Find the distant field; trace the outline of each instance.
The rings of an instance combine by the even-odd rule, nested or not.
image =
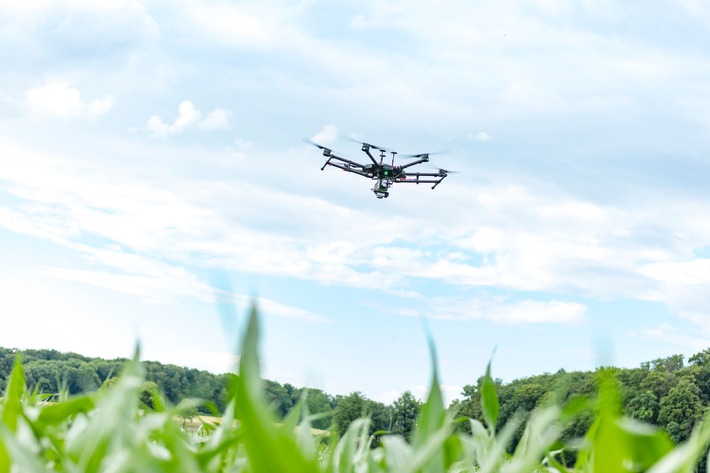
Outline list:
[[[215,425],[219,425],[222,421],[221,417],[203,415],[199,415],[191,419],[184,421],[178,418],[179,424],[185,428],[188,432],[193,433],[199,430],[203,423]],[[330,435],[329,431],[319,429],[311,428],[311,432],[315,435]],[[232,420],[232,426],[237,427],[237,420]],[[281,425],[283,424],[277,423],[275,425]]]

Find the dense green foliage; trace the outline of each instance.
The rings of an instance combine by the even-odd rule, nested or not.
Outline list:
[[[310,414],[321,414],[312,420],[313,427],[326,430],[333,423],[335,413],[338,427],[344,432],[352,421],[366,414],[371,416],[370,431],[389,430],[409,436],[413,423],[404,419],[412,416],[412,404],[401,404],[390,406],[368,399],[360,393],[353,393],[348,396],[332,396],[318,389],[297,388],[289,384],[266,380],[264,384],[264,397],[274,408],[278,419],[284,419],[306,394],[306,405]],[[22,355],[26,381],[29,390],[54,394],[65,390],[71,395],[96,391],[120,372],[130,360],[123,358],[110,360],[91,358],[74,353],[64,353],[48,349],[19,351],[15,349],[0,348],[0,392],[4,387],[18,353]],[[206,402],[199,407],[200,413],[222,414],[226,406],[231,374],[216,375],[207,371],[150,361],[142,361],[146,383],[142,386],[145,404],[150,405],[150,392],[154,386],[173,406],[188,398],[199,398]]]
[[[688,440],[693,428],[704,415],[710,405],[710,348],[691,357],[686,367],[682,355],[676,355],[643,363],[638,369],[611,369],[615,374],[620,394],[620,407],[625,414],[634,419],[658,425],[669,434],[672,440],[677,443]],[[503,425],[520,412],[525,419],[534,408],[552,400],[563,404],[578,398],[591,396],[597,391],[598,372],[567,372],[561,370],[554,374],[545,374],[516,380],[506,384],[498,380],[493,381],[500,404],[500,413],[497,423]],[[480,402],[485,377],[480,378],[475,385],[464,386],[464,400],[455,402],[455,406],[461,414],[483,420]],[[568,427],[563,437],[569,439],[582,436],[594,423],[591,415],[581,417]],[[518,431],[516,439],[522,434]]]
[[[64,353],[48,349],[19,351],[15,349],[0,348],[0,389],[4,386],[18,352],[22,355],[27,385],[30,390],[37,390],[43,393],[56,393],[65,390],[70,394],[77,394],[95,391],[112,377],[117,375],[129,360],[122,358],[107,360],[99,358],[91,358],[74,353]],[[146,381],[154,382],[169,402],[176,404],[185,398],[196,397],[211,401],[220,410],[224,408],[226,399],[226,391],[229,375],[215,375],[210,372],[151,361],[143,361]]]
[[[658,425],[667,432],[675,443],[685,442],[710,405],[710,348],[689,358],[686,366],[682,354],[643,363],[638,369],[614,369],[619,385],[622,411],[631,418]],[[278,419],[284,419],[306,394],[306,406],[310,414],[319,414],[312,421],[313,427],[327,430],[332,424],[338,432],[345,432],[353,421],[366,414],[370,419],[368,433],[385,430],[403,435],[409,441],[421,403],[408,391],[390,406],[366,398],[362,393],[354,392],[346,396],[334,396],[317,389],[305,389],[266,380],[263,387],[265,399],[272,405]],[[593,396],[597,389],[597,373],[593,372],[560,372],[529,377],[506,383],[482,376],[475,384],[464,386],[462,400],[452,403],[451,410],[480,421],[485,421],[480,399],[485,390],[495,391],[498,404],[497,425],[503,425],[519,414],[525,422],[536,407],[553,400],[562,404],[578,398]],[[65,390],[71,395],[95,391],[103,384],[110,381],[130,360],[124,359],[107,360],[51,350],[23,350],[0,348],[0,391],[4,388],[16,356],[21,352],[28,390],[44,393],[57,393]],[[230,374],[215,375],[210,372],[151,361],[143,361],[145,380],[153,384],[169,403],[176,405],[184,399],[197,398],[207,401],[198,408],[203,413],[222,413],[227,405]],[[593,417],[588,413],[578,418],[566,428],[562,438],[571,439],[582,436],[592,425]],[[521,438],[523,431],[521,426],[513,435],[513,446]],[[463,424],[462,429],[470,431],[469,424]],[[490,382],[484,387],[486,378]]]
[[[577,472],[612,473],[618,472],[691,473],[704,455],[710,438],[710,416],[697,416],[703,407],[702,390],[685,374],[669,386],[660,403],[654,386],[645,386],[640,393],[629,392],[622,381],[627,373],[612,369],[600,369],[587,384],[547,386],[522,380],[510,393],[519,405],[530,406],[533,412],[508,414],[502,398],[503,385],[490,377],[490,366],[476,386],[468,386],[469,399],[453,407],[474,409],[484,420],[462,419],[471,433],[456,431],[455,415],[445,409],[435,369],[426,401],[421,405],[407,392],[394,403],[402,416],[391,415],[391,425],[412,425],[411,436],[372,431],[370,418],[354,416],[358,410],[383,415],[358,392],[345,397],[337,404],[349,407],[333,414],[337,429],[327,436],[314,436],[308,406],[304,398],[291,407],[281,423],[277,423],[279,407],[264,400],[264,384],[260,379],[258,353],[259,326],[256,311],[252,310],[244,339],[238,375],[227,377],[224,412],[219,425],[205,424],[193,435],[183,430],[177,420],[192,415],[201,402],[188,400],[173,408],[159,392],[157,383],[146,380],[147,370],[135,359],[123,364],[121,377],[109,379],[99,390],[72,396],[65,389],[49,403],[26,387],[28,378],[19,357],[6,380],[4,394],[0,402],[0,471],[45,472],[183,472],[409,472],[568,472],[567,463]],[[624,396],[639,400],[633,404],[644,417],[657,409],[659,422],[667,421],[666,430],[686,440],[676,447],[665,431],[621,414]],[[579,419],[588,419],[589,425],[574,442],[564,441],[563,434],[579,428]],[[563,380],[583,380],[574,374],[559,373]],[[677,365],[664,373],[685,372],[686,368]],[[583,395],[587,386],[597,386],[592,396]],[[691,361],[691,368],[705,366],[705,362]],[[566,454],[574,454],[575,461],[568,462]],[[657,377],[663,386],[668,379]],[[411,412],[419,412],[412,422]]]

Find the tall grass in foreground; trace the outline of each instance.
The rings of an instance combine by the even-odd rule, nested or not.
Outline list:
[[[70,398],[60,394],[58,402],[42,403],[42,396],[26,391],[22,366],[18,359],[0,406],[0,472],[252,472],[256,473],[289,472],[511,472],[620,472],[693,473],[710,440],[710,420],[706,417],[686,443],[675,447],[665,433],[655,427],[622,417],[614,378],[602,370],[598,400],[576,402],[563,407],[552,404],[535,410],[523,427],[519,416],[497,430],[498,401],[489,366],[480,391],[484,421],[457,418],[444,407],[436,370],[410,444],[401,436],[382,433],[374,449],[367,417],[354,421],[339,439],[336,435],[314,436],[309,428],[311,419],[303,401],[293,409],[282,424],[277,424],[271,410],[261,396],[257,350],[259,327],[257,312],[252,308],[243,342],[238,375],[220,424],[205,424],[197,433],[187,434],[176,420],[184,409],[197,405],[195,400],[176,407],[166,405],[157,394],[153,400],[154,411],[139,408],[139,396],[144,377],[137,357],[127,365],[118,382],[95,393]],[[595,421],[585,437],[568,446],[560,441],[564,428],[586,409],[595,410]],[[577,456],[572,471],[562,465],[572,452]],[[455,428],[460,421],[470,423],[471,434],[463,433]],[[521,427],[524,433],[511,453],[512,440]]]

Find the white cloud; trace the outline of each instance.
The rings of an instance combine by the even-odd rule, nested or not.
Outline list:
[[[206,117],[201,119],[202,113],[191,101],[187,100],[180,103],[178,110],[178,114],[172,124],[165,123],[160,116],[156,115],[151,116],[147,122],[147,130],[157,136],[164,137],[181,132],[195,123],[199,129],[204,131],[217,130],[227,130],[231,128],[231,123],[232,111],[225,109],[217,108],[208,113]]]
[[[421,301],[417,301],[417,305],[409,307],[405,304],[401,304],[397,307],[392,309],[393,313],[406,316],[447,320],[489,320],[497,323],[509,325],[546,324],[571,324],[583,321],[587,310],[586,306],[580,303],[555,300],[546,301],[530,300],[525,300],[518,302],[511,302],[503,298],[480,297],[469,299],[462,299],[439,297],[433,297]]]
[[[320,282],[406,293],[408,280],[421,279],[468,287],[497,287],[513,290],[580,290],[592,295],[629,294],[629,283],[642,286],[650,281],[633,273],[637,261],[662,261],[670,255],[637,248],[631,251],[610,238],[634,223],[634,218],[575,201],[553,203],[522,188],[510,189],[478,188],[460,202],[448,195],[449,204],[432,219],[422,217],[414,204],[412,214],[386,215],[387,225],[377,225],[377,231],[362,233],[361,228],[371,228],[381,210],[350,208],[318,198],[264,187],[281,179],[274,173],[292,173],[288,166],[297,161],[287,156],[284,169],[268,168],[268,180],[232,183],[216,180],[173,180],[150,185],[136,178],[133,170],[90,171],[59,165],[52,156],[42,157],[8,148],[2,153],[6,157],[5,178],[14,184],[9,191],[31,204],[20,213],[11,209],[0,213],[2,224],[11,229],[69,242],[84,235],[103,238],[137,254],[150,254],[161,259],[191,261],[199,255],[199,265],[254,273],[297,277]],[[496,312],[500,322],[545,321],[547,312],[558,321],[572,321],[581,314],[579,306],[560,304],[541,307],[533,304]],[[171,279],[169,271],[154,271],[147,266],[113,282],[101,275],[94,283],[141,290],[138,275]],[[228,202],[249,202],[259,194],[258,207],[224,205]],[[91,280],[90,273],[64,272],[65,277]],[[181,291],[192,283],[172,281],[165,287]],[[475,225],[459,220],[463,208],[474,217]],[[652,287],[642,290],[632,286],[631,295],[645,297]],[[614,279],[617,270],[628,270],[629,280]],[[338,172],[332,178],[349,179]],[[299,215],[298,219],[286,219],[285,215]],[[466,317],[465,311],[457,311],[457,317]],[[446,218],[450,208],[453,221]],[[287,223],[289,232],[281,231]]]
[[[650,277],[669,284],[683,286],[692,286],[701,285],[705,287],[710,286],[710,259],[706,258],[699,258],[689,261],[677,261],[659,262],[647,264],[642,267],[641,272]]]
[[[582,321],[587,308],[583,304],[558,301],[524,301],[519,303],[498,306],[485,317],[498,322],[508,324],[533,323],[560,323],[564,324]]]
[[[672,254],[639,247],[630,249],[618,236],[637,225],[638,217],[573,200],[561,201],[534,195],[530,189],[478,187],[459,202],[455,193],[445,197],[449,203],[437,213],[436,219],[422,217],[414,204],[412,214],[386,215],[387,225],[377,225],[377,231],[362,233],[361,228],[371,228],[381,210],[353,208],[283,190],[265,190],[271,182],[281,182],[275,172],[293,173],[288,166],[296,160],[288,156],[284,169],[270,168],[265,181],[238,182],[180,180],[150,185],[131,175],[123,177],[114,170],[95,174],[51,164],[54,158],[43,159],[8,148],[5,175],[13,184],[12,193],[33,204],[22,211],[6,210],[0,214],[5,226],[20,231],[69,241],[84,234],[95,235],[138,253],[148,252],[170,260],[200,255],[201,265],[265,274],[292,276],[327,283],[395,291],[400,294],[408,290],[407,281],[421,279],[468,287],[497,287],[513,290],[571,290],[597,296],[620,294],[646,298],[656,288],[648,275],[635,273],[639,261],[666,261]],[[574,316],[573,306],[546,307],[561,320]],[[258,207],[225,205],[225,202],[249,202],[259,194]],[[458,215],[470,213],[474,222],[461,221]],[[332,178],[352,182],[351,177],[336,173]],[[286,219],[284,215],[299,215],[298,220]],[[521,317],[510,311],[507,320]],[[530,314],[534,306],[521,308]],[[242,173],[251,172],[242,163]],[[287,223],[290,232],[281,231]],[[446,216],[450,208],[452,221]]]
[[[231,122],[232,111],[218,108],[209,113],[207,116],[198,123],[198,127],[203,130],[227,130],[231,128]]]
[[[173,134],[182,132],[187,127],[197,122],[201,116],[201,112],[197,109],[191,101],[187,100],[180,103],[177,116],[172,124],[167,124],[163,122],[160,116],[156,115],[151,116],[147,122],[147,129],[157,136],[164,137]]]
[[[259,308],[264,314],[289,319],[300,320],[312,322],[322,323],[328,320],[324,317],[310,311],[288,306],[275,301],[259,297],[257,299]]]
[[[81,93],[77,88],[71,87],[66,83],[54,82],[41,87],[28,90],[26,94],[27,102],[30,113],[37,116],[52,116],[68,120],[79,117],[94,119],[107,113],[112,107],[115,101],[114,96],[108,95],[101,99],[95,99],[88,104],[81,98]]]
[[[145,300],[156,303],[164,303],[173,301],[175,297],[184,296],[195,297],[207,301],[211,300],[207,296],[211,288],[201,283],[193,275],[185,274],[180,277],[176,275],[149,276],[142,274],[124,274],[107,271],[85,270],[55,267],[51,267],[41,271],[41,273],[54,278],[82,283],[125,294],[139,297]],[[173,272],[180,272],[181,268],[175,267]]]
[[[686,349],[692,350],[697,352],[707,348],[710,343],[710,332],[704,338],[691,335],[678,329],[670,323],[665,322],[655,327],[640,329],[635,335],[645,338],[654,342],[659,342],[669,344],[682,346]]]
[[[482,131],[476,134],[470,133],[466,135],[467,139],[475,141],[483,142],[487,142],[492,140],[492,138],[490,134]]]
[[[317,133],[312,138],[313,141],[320,144],[328,144],[332,143],[337,140],[338,136],[338,128],[333,125],[325,125],[322,130]]]
[[[274,18],[269,14],[269,8],[259,9],[248,9],[241,6],[225,4],[210,4],[198,2],[186,12],[190,22],[196,26],[195,30],[206,36],[231,45],[244,46],[256,46],[264,44],[270,44],[281,31],[274,22]]]
[[[108,96],[101,99],[95,99],[87,106],[86,111],[87,116],[92,119],[98,117],[107,113],[112,107],[115,101],[114,96]]]

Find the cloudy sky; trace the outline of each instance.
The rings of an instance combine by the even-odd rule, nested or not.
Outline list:
[[[482,374],[494,349],[493,373],[506,380],[557,370],[592,369],[602,362],[631,367],[658,357],[696,353],[710,345],[710,159],[710,5],[700,0],[637,2],[538,0],[500,1],[280,1],[0,0],[0,127],[0,347],[53,348],[104,357],[128,356],[139,339],[144,358],[224,372],[233,365],[238,333],[250,300],[258,297],[265,327],[262,348],[266,378],[346,394],[357,389],[375,400],[390,401],[407,388],[420,395],[431,371],[426,342],[426,329],[436,341],[443,384],[450,400]],[[356,137],[406,153],[448,150],[431,158],[433,165],[460,171],[432,191],[428,186],[395,186],[387,200],[376,200],[366,179],[330,168],[320,172],[324,157],[301,140],[310,137],[358,161],[366,159],[357,145],[342,138]]]

